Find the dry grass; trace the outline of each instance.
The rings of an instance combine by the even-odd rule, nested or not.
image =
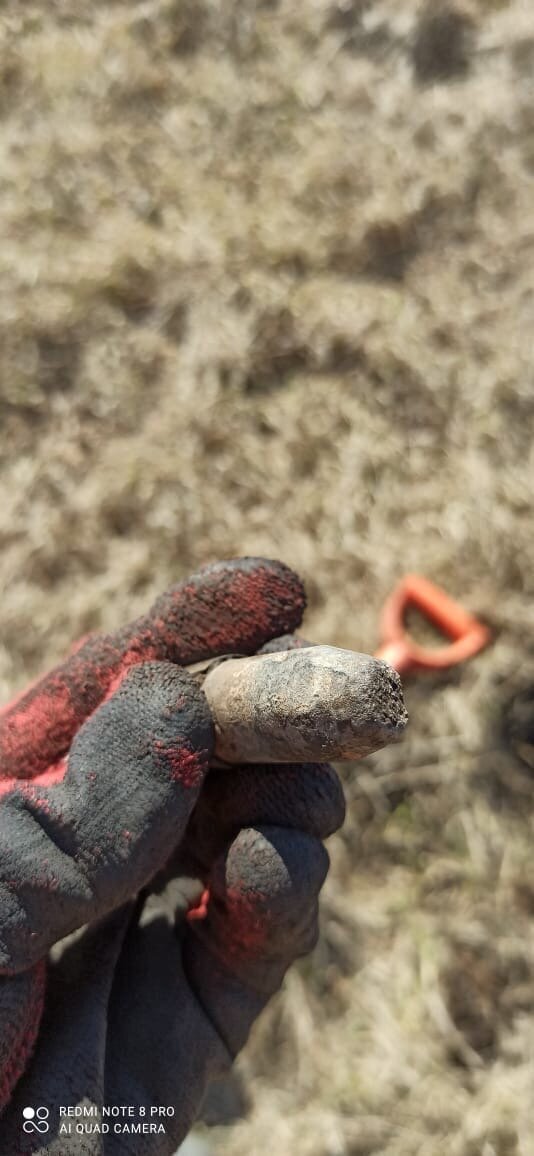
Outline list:
[[[529,1156],[534,1153],[534,887],[532,737],[520,716],[517,695],[530,690],[534,671],[534,541],[531,527],[534,309],[533,114],[534,17],[528,0],[422,5],[410,0],[200,0],[54,0],[5,0],[0,8],[1,218],[0,272],[1,576],[0,690],[6,695],[60,655],[75,634],[115,624],[141,611],[161,588],[208,559],[245,552],[280,556],[304,573],[311,598],[306,633],[316,639],[372,651],[380,603],[403,570],[422,570],[492,622],[493,647],[462,670],[406,688],[413,726],[406,744],[346,773],[349,815],[345,831],[330,842],[333,866],[323,907],[323,935],[313,958],[291,973],[280,999],[259,1026],[239,1065],[248,1088],[249,1114],[232,1127],[213,1129],[210,1144],[222,1156],[295,1152],[302,1156]]]

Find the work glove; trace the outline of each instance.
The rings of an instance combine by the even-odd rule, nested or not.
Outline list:
[[[317,899],[329,862],[321,841],[344,820],[343,792],[331,767],[314,765],[210,767],[214,745],[213,723],[198,678],[182,667],[221,654],[250,654],[299,625],[306,602],[299,578],[282,564],[261,559],[243,559],[210,566],[160,597],[148,615],[113,634],[92,637],[0,714],[0,1151],[3,1156],[67,1156],[78,1152],[88,1156],[170,1156],[195,1120],[207,1083],[227,1070],[261,1009],[279,986],[289,965],[313,946],[317,933]],[[205,890],[200,903],[183,919],[185,876],[200,878]]]

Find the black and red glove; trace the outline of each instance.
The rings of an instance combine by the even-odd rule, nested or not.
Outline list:
[[[214,735],[207,700],[185,665],[225,653],[248,654],[299,625],[306,602],[300,580],[286,566],[259,558],[212,565],[162,596],[147,615],[114,634],[93,637],[0,714],[0,1150],[5,1156],[133,1153],[168,1156],[191,1127],[208,1081],[225,1070],[244,1042],[255,1017],[279,985],[290,963],[312,947],[317,933],[317,899],[329,860],[321,842],[343,821],[344,807],[340,784],[331,768],[316,765],[210,768]],[[210,895],[205,916],[189,922],[175,918],[184,896],[179,882],[185,866],[202,880]],[[84,1106],[84,1115],[72,1116],[75,1106]]]

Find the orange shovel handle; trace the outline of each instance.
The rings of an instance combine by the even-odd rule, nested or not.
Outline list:
[[[386,601],[381,614],[381,645],[376,656],[388,662],[401,673],[413,670],[442,670],[472,657],[488,644],[491,636],[488,628],[469,613],[443,590],[420,575],[410,574],[404,577]],[[450,644],[436,648],[428,648],[418,645],[406,632],[404,621],[405,612],[410,605],[425,616],[451,640]]]

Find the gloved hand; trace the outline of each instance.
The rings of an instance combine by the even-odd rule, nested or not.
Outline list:
[[[180,666],[224,653],[249,654],[299,624],[306,600],[298,577],[280,563],[245,558],[209,567],[161,597],[147,616],[112,635],[93,637],[0,714],[0,1150],[4,1156],[132,1153],[169,1156],[195,1119],[206,1084],[230,1065],[259,1011],[278,987],[290,963],[312,947],[316,937],[317,897],[329,863],[321,841],[343,821],[342,791],[332,768],[312,766],[209,768],[214,736],[207,702],[194,678]],[[202,879],[209,892],[206,917],[177,923],[172,889],[185,867]]]

